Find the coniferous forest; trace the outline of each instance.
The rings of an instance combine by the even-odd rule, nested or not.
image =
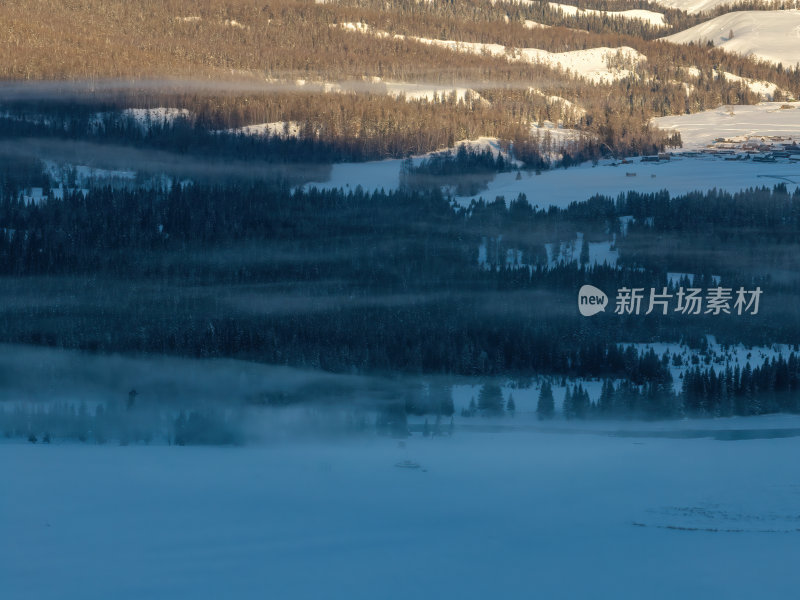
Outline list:
[[[797,576],[787,565],[798,550],[800,417],[800,0],[0,0],[0,600],[295,600],[474,600],[527,598],[689,600],[797,597]]]
[[[700,15],[645,2],[588,1],[574,15],[546,2],[260,2],[232,0],[218,6],[185,2],[14,2],[0,6],[10,36],[1,41],[0,160],[0,341],[90,351],[239,359],[340,373],[510,378],[553,377],[567,384],[562,413],[569,418],[633,416],[659,418],[794,411],[800,317],[791,299],[798,293],[799,193],[783,183],[736,192],[642,193],[588,197],[565,208],[547,207],[546,198],[492,197],[487,187],[500,174],[531,177],[549,170],[657,153],[682,146],[681,133],[656,129],[650,119],[800,96],[800,70],[698,44],[678,45],[659,39],[731,10],[784,9],[760,2],[721,6]],[[721,281],[729,287],[765,290],[759,314],[615,314],[613,291],[630,287],[676,295],[679,288],[711,289]],[[337,164],[403,158],[398,187],[366,192],[356,184],[335,190],[304,184],[328,179]],[[566,53],[609,49],[600,78],[544,60],[521,60],[525,52]],[[611,292],[609,310],[587,321],[573,309],[576,289],[589,283]],[[789,349],[745,367],[729,359],[739,345]],[[633,8],[662,13],[663,25],[603,13]],[[442,412],[417,398],[403,403],[408,414]],[[602,398],[589,398],[580,379],[604,380]],[[495,397],[464,413],[504,414]],[[486,135],[498,148],[471,149],[457,142]],[[611,263],[589,258],[590,246],[600,244],[616,257]],[[68,39],[47,29],[56,21],[74,33]],[[467,206],[453,198],[484,195]]]
[[[61,189],[63,196],[36,203],[24,199],[30,184],[44,185],[43,194],[53,194],[41,163],[19,160],[3,169],[0,203],[0,252],[3,283],[0,341],[108,353],[155,353],[191,357],[227,357],[346,373],[393,373],[524,378],[534,375],[606,379],[602,398],[590,400],[580,389],[568,393],[563,414],[571,418],[635,415],[646,418],[795,411],[800,368],[795,353],[741,370],[705,347],[706,335],[713,335],[722,346],[792,344],[800,337],[800,312],[786,299],[800,293],[800,282],[784,276],[798,258],[800,196],[781,185],[729,194],[716,191],[679,196],[629,193],[616,198],[595,197],[564,209],[533,209],[525,197],[474,202],[467,208],[454,207],[440,187],[406,185],[393,192],[303,190],[282,180],[226,180]],[[683,282],[667,279],[667,268],[698,274],[691,286],[710,289],[718,276],[730,287],[763,288],[766,294],[758,315],[604,314],[587,321],[571,309],[577,288],[587,282],[609,291],[629,287],[675,291]],[[578,261],[551,263],[544,246],[580,234],[588,241],[615,238],[619,259],[616,266]],[[452,176],[464,165],[473,173],[507,168],[484,153],[462,153],[410,167],[408,176]],[[634,347],[632,341],[687,343],[693,350],[690,357]],[[675,381],[669,369],[692,361],[683,381]],[[521,252],[522,264],[508,265],[504,258],[510,250]]]

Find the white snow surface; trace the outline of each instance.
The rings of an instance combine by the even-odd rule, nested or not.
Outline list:
[[[424,438],[417,434],[402,442],[367,434],[361,436],[276,438],[242,447],[193,447],[75,443],[34,444],[0,439],[0,529],[8,543],[0,544],[0,577],[4,598],[103,600],[257,598],[344,598],[359,600],[415,598],[521,598],[534,591],[544,598],[778,598],[793,597],[797,577],[785,564],[798,545],[798,437],[771,438],[800,429],[800,416],[781,415],[660,422],[538,421],[533,417],[537,387],[520,388],[504,383],[503,398],[514,396],[519,415],[500,419],[458,418],[453,437]],[[102,357],[59,350],[3,346],[4,365],[47,373],[48,377],[12,377],[8,383],[27,401],[71,393],[75,401],[105,396],[114,389],[122,399],[134,380],[144,396],[158,390],[194,403],[279,385],[300,389],[312,380],[334,384],[354,377],[231,361]],[[452,388],[457,411],[480,391],[472,379],[463,378]],[[750,349],[752,365],[765,355],[786,352],[786,347]],[[751,434],[760,439],[717,441],[718,433]],[[582,381],[593,399],[599,394],[600,381]],[[268,429],[283,421],[277,415],[256,423]],[[560,403],[565,386],[555,385],[554,395]],[[80,384],[67,391],[61,378]],[[671,346],[653,345],[658,353]]]
[[[299,137],[302,129],[302,123],[295,121],[278,121],[265,123],[249,125],[243,127],[224,130],[228,133],[256,136],[276,136],[285,139],[293,137]]]
[[[154,122],[157,123],[165,122],[170,123],[179,118],[187,118],[192,114],[186,109],[159,107],[150,109],[136,108],[126,109],[122,111],[123,116],[131,117],[143,125]]]
[[[409,102],[426,100],[431,102],[437,99],[441,101],[453,99],[457,102],[463,102],[469,105],[474,102],[489,103],[473,89],[465,86],[431,83],[410,82],[398,81],[386,81],[377,76],[365,77],[360,80],[326,81],[313,81],[302,79],[290,80],[270,79],[268,83],[290,90],[307,91],[313,93],[362,93],[383,94],[396,98],[402,98]],[[247,126],[253,128],[268,128],[281,126],[284,122],[271,122]],[[363,26],[352,30],[359,31],[368,26],[361,24],[348,24],[354,26],[359,25]],[[257,129],[253,129],[253,133],[262,133]],[[230,131],[238,131],[246,129],[245,127]],[[293,120],[289,123],[298,123]]]
[[[538,22],[527,19],[523,21],[523,26],[529,29],[545,28],[549,28],[551,26],[544,24],[538,23]]]
[[[136,124],[143,132],[147,132],[152,125],[169,125],[173,123],[178,119],[191,119],[192,113],[186,109],[173,108],[167,107],[158,107],[156,108],[133,108],[125,109],[117,113],[97,113],[93,119],[90,119],[89,126],[95,129],[101,126],[104,120],[111,116],[118,116],[124,119],[133,119]]]
[[[403,160],[399,159],[386,159],[379,161],[371,161],[360,163],[333,163],[331,170],[330,178],[324,182],[309,182],[302,187],[307,188],[355,190],[359,186],[365,191],[370,192],[382,190],[389,191],[399,188],[399,178]],[[488,149],[495,157],[502,154],[504,158],[510,159],[508,153],[502,149],[499,139],[492,137],[481,137],[473,140],[462,140],[455,143],[455,147],[412,157],[412,163],[418,165],[425,159],[435,154],[449,151],[454,152],[462,145],[473,151],[481,152]],[[512,160],[512,164],[518,164],[517,160]]]
[[[430,102],[436,99],[453,98],[458,102],[468,102],[472,100],[485,102],[478,93],[468,87],[464,87],[443,85],[419,84],[403,82],[385,82],[386,89],[386,93],[390,96],[397,98],[403,97],[406,101],[416,101],[425,100]]]
[[[262,598],[381,600],[416,598],[457,598],[465,600],[530,597],[623,599],[790,598],[796,594],[796,574],[786,563],[798,546],[797,511],[800,493],[796,464],[800,438],[729,441],[618,436],[589,431],[484,433],[456,431],[454,438],[411,438],[401,447],[395,439],[375,438],[237,448],[0,443],[0,470],[5,475],[0,502],[0,528],[7,543],[0,545],[0,578],[5,598],[100,600]],[[783,426],[797,427],[797,418],[783,417]],[[404,460],[421,468],[395,468]]]
[[[512,164],[522,164],[511,157],[498,138],[483,136],[472,140],[463,140],[456,142],[454,148],[445,150],[444,152],[456,152],[461,146],[465,146],[467,150],[475,152],[484,152],[488,150],[495,158],[502,155],[505,160],[512,162]],[[430,153],[417,158],[418,160],[432,155],[437,153]]]
[[[560,264],[579,263],[580,258],[584,243],[588,243],[589,247],[589,264],[593,264],[615,266],[619,257],[619,253],[617,249],[612,249],[614,245],[614,240],[599,242],[586,242],[582,233],[578,233],[575,240],[570,242],[560,242],[559,247],[555,248],[554,244],[549,243],[545,244],[548,260],[548,265],[552,268],[556,267]]]
[[[615,247],[615,236],[608,240],[596,242],[586,242],[583,233],[578,232],[575,240],[564,242],[544,244],[548,266],[554,268],[561,264],[579,263],[584,243],[588,243],[589,260],[587,264],[616,266],[619,254]],[[502,239],[502,235],[497,237],[483,237],[478,246],[478,265],[486,270],[504,267],[533,269],[532,265],[527,264],[524,259],[524,251],[516,248],[506,248],[504,254],[500,253],[499,244]]]
[[[549,144],[550,150],[549,159],[553,162],[560,160],[563,156],[563,151],[573,145],[580,139],[582,135],[588,136],[592,135],[579,130],[565,127],[560,124],[549,121],[545,121],[540,124],[536,123],[532,124],[530,130],[531,134],[542,146],[543,151]]]
[[[725,106],[689,115],[659,117],[652,120],[652,124],[663,129],[680,132],[684,149],[698,149],[707,146],[716,139],[723,138],[762,136],[780,136],[800,139],[800,102],[767,102],[754,105],[743,105]]]
[[[756,80],[749,78],[740,76],[727,72],[722,72],[722,75],[726,81],[743,83],[745,85],[753,92],[765,100],[772,100],[774,97],[776,92],[780,89],[776,84],[762,80]]]
[[[74,172],[75,184],[82,186],[87,186],[100,180],[105,180],[103,184],[115,181],[122,182],[128,182],[136,179],[136,172],[131,170],[113,170],[97,168],[85,165],[71,164],[61,164],[52,160],[43,160],[46,174],[56,182],[59,187],[52,189],[53,196],[57,198],[63,198],[65,189],[71,191],[65,184],[69,183],[69,174]],[[88,194],[88,189],[83,191]]]
[[[528,87],[530,92],[538,96],[544,97],[551,103],[560,103],[563,105],[564,109],[574,111],[578,116],[586,114],[586,110],[569,100],[557,95],[549,95],[536,88]]]
[[[699,366],[704,369],[710,366],[718,373],[723,372],[728,364],[734,370],[737,366],[742,369],[748,364],[753,368],[760,367],[768,360],[775,360],[780,357],[786,360],[794,351],[792,346],[785,344],[774,344],[770,346],[749,347],[739,344],[724,347],[716,341],[715,336],[707,335],[708,354],[710,362],[706,363],[704,357]],[[676,391],[680,391],[682,387],[681,375],[695,366],[691,364],[691,357],[699,352],[683,344],[657,342],[659,343],[648,343],[620,344],[625,347],[632,345],[640,352],[646,352],[653,349],[657,356],[662,357],[666,351],[671,355],[680,355],[683,360],[683,366],[676,366],[670,362],[670,369]],[[720,282],[719,277],[714,277],[715,282],[718,286]],[[690,281],[695,280],[692,274]],[[679,283],[673,280],[675,285]]]
[[[666,8],[682,10],[690,14],[694,14],[711,11],[718,7],[736,4],[740,0],[651,0],[655,3]],[[796,0],[787,0],[786,5],[793,6],[797,4]]]
[[[729,72],[712,69],[709,75],[713,78],[723,77],[726,81],[742,83],[754,93],[759,95],[763,101],[773,101],[776,92],[781,91],[787,98],[791,99],[791,93],[785,90],[781,90],[777,84],[764,80],[758,80],[737,75]],[[700,77],[702,73],[700,69],[694,66],[682,68],[682,72],[686,78],[696,79]],[[684,81],[679,83],[683,83],[687,90],[687,93],[694,89],[694,85]]]
[[[512,61],[539,64],[566,71],[595,83],[606,83],[630,77],[634,72],[629,68],[647,60],[645,56],[634,49],[626,46],[615,48],[602,47],[557,53],[535,48],[515,48],[493,43],[468,42],[401,35],[373,29],[365,23],[343,23],[339,26],[349,31],[402,40],[406,39],[424,44],[448,49],[457,52],[494,56]],[[615,61],[625,65],[610,67],[608,63]]]
[[[758,58],[792,67],[800,63],[800,9],[791,9],[778,11],[740,11],[724,14],[686,30],[663,38],[664,40],[676,43],[704,43],[711,40],[715,46],[735,53]],[[731,39],[730,32],[734,34]]]
[[[607,16],[613,18],[631,19],[644,21],[652,26],[661,27],[666,25],[665,19],[662,13],[647,10],[637,9],[618,11],[605,11],[592,9],[582,8],[572,5],[549,2],[549,6],[554,9],[559,11],[568,16],[581,15]]]
[[[694,158],[680,157],[667,162],[645,164],[634,158],[630,164],[611,166],[610,161],[601,161],[596,168],[588,163],[566,169],[554,169],[536,174],[523,172],[521,179],[516,180],[516,171],[498,174],[489,184],[488,189],[470,197],[455,197],[458,203],[465,206],[481,198],[491,201],[501,195],[508,203],[522,193],[532,205],[544,208],[551,206],[566,207],[572,202],[584,201],[597,194],[615,197],[630,190],[649,193],[667,190],[674,196],[697,190],[717,189],[735,192],[752,187],[770,187],[784,182],[791,193],[800,185],[800,165],[784,162],[763,164],[750,161],[726,161],[708,155]],[[354,189],[360,185],[365,191],[398,189],[401,159],[358,163],[334,163],[329,181],[308,183],[305,188],[317,187],[323,189]]]
[[[354,190],[358,187],[367,192],[383,190],[388,191],[397,189],[399,185],[400,170],[403,162],[401,159],[388,159],[379,161],[372,161],[361,163],[333,163],[329,179],[323,182],[310,182],[302,186],[306,189],[315,188],[322,189],[343,189],[347,191]]]
[[[646,57],[634,49],[626,46],[615,48],[602,47],[557,53],[535,48],[511,48],[503,45],[422,38],[412,38],[419,42],[446,48],[454,51],[476,54],[487,54],[515,61],[539,64],[566,71],[595,83],[607,83],[629,77],[634,73],[627,68],[610,68],[608,62],[617,57],[633,65],[645,61]]]
[[[760,164],[747,161],[729,162],[714,158],[699,157],[677,159],[664,163],[640,163],[637,158],[630,164],[613,167],[602,161],[596,168],[587,163],[580,166],[546,171],[537,176],[526,174],[518,181],[514,172],[498,174],[489,185],[489,189],[471,197],[456,197],[458,203],[465,206],[480,198],[491,200],[502,195],[508,203],[523,192],[531,204],[543,209],[550,206],[565,207],[572,202],[585,200],[597,194],[613,197],[630,190],[645,193],[652,193],[667,190],[673,196],[699,190],[719,189],[734,192],[750,187],[771,186],[784,182],[791,192],[800,185],[800,166],[787,163]]]

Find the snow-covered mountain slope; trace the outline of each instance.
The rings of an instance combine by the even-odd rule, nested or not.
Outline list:
[[[652,0],[653,2],[666,8],[682,10],[690,14],[694,14],[698,13],[707,12],[721,6],[729,6],[737,3],[741,0]],[[792,5],[792,0],[785,3],[790,6]]]
[[[777,11],[742,11],[725,14],[686,30],[663,38],[668,41],[676,43],[704,43],[710,40],[716,46],[735,53],[752,56],[788,66],[793,66],[800,63],[800,9]]]
[[[689,115],[670,116],[653,119],[652,123],[659,128],[681,132],[684,149],[696,149],[704,147],[721,137],[727,138],[761,136],[782,136],[800,140],[800,102],[793,103],[765,103],[747,106],[726,106]]]
[[[779,89],[777,85],[767,81],[754,80],[749,78],[737,76],[737,75],[727,72],[722,72],[721,74],[727,81],[743,83],[745,85],[753,92],[757,94],[763,99],[768,100],[772,100]],[[720,76],[718,72],[716,76]]]
[[[581,14],[606,13],[610,16],[645,20],[654,25],[665,25],[663,14],[653,11],[645,10],[603,11],[583,8],[558,3],[550,2],[552,8],[560,9],[566,14],[572,15],[580,12]],[[738,3],[742,0],[650,0],[654,3],[668,9],[675,9],[684,11],[690,14],[708,12],[722,6],[730,6]],[[507,2],[516,4],[529,5],[539,4],[541,0],[506,0]],[[798,0],[787,0],[784,4],[788,7],[797,7]],[[493,4],[497,4],[497,0],[492,0]],[[768,0],[763,0],[765,4]],[[566,0],[572,2],[575,0]]]
[[[588,15],[607,16],[613,18],[618,18],[638,20],[644,21],[653,26],[661,27],[666,25],[665,19],[662,13],[646,10],[637,9],[621,11],[605,11],[581,8],[572,5],[550,2],[548,6],[570,16],[577,15]]]
[[[302,130],[302,123],[295,121],[280,121],[249,125],[243,127],[224,130],[229,133],[259,136],[277,136],[282,138],[299,137]]]
[[[95,130],[103,125],[104,121],[110,118],[116,118],[124,120],[132,119],[143,132],[148,132],[151,126],[172,125],[179,119],[192,119],[192,114],[187,109],[164,107],[156,108],[131,108],[123,110],[118,113],[105,112],[97,113],[94,117],[89,120],[89,126]],[[14,116],[7,112],[6,115],[14,119]]]
[[[776,94],[781,93],[783,98],[789,100],[793,99],[790,91],[782,89],[777,85],[769,81],[755,79],[739,76],[729,72],[712,69],[709,75],[715,79],[720,77],[729,82],[740,83],[746,86],[754,93],[759,95],[763,101],[771,101],[775,99]],[[693,67],[683,69],[683,75],[685,79],[692,80],[697,80],[702,74],[698,68]],[[690,85],[685,80],[683,85]]]
[[[627,46],[616,48],[600,47],[564,52],[551,52],[536,48],[515,48],[501,44],[459,41],[400,35],[373,29],[369,25],[362,23],[343,23],[339,26],[349,31],[371,34],[380,37],[389,37],[400,40],[405,39],[432,46],[448,49],[452,51],[505,58],[511,61],[546,65],[553,68],[563,70],[595,83],[606,83],[629,77],[633,74],[633,67],[646,60],[646,56]]]

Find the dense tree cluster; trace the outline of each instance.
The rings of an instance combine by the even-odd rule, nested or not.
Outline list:
[[[749,362],[743,367],[727,365],[722,368],[696,366],[687,372],[684,377],[682,397],[686,412],[693,416],[744,416],[780,412],[800,412],[800,363],[795,353],[791,353],[788,358],[781,356],[770,357],[760,366],[752,369]]]
[[[377,193],[295,190],[276,184],[175,185],[165,191],[153,188],[76,190],[38,204],[24,202],[9,173],[2,181],[0,204],[0,266],[5,277],[0,330],[3,340],[109,351],[153,351],[198,356],[239,356],[273,363],[312,366],[332,370],[435,372],[481,375],[534,372],[627,377],[641,384],[657,375],[633,366],[615,351],[618,343],[634,340],[697,340],[710,331],[723,340],[756,344],[797,339],[800,320],[793,303],[780,301],[798,293],[798,282],[783,275],[775,282],[762,270],[757,278],[742,258],[765,247],[758,220],[770,201],[776,213],[796,214],[797,197],[782,187],[730,196],[711,194],[670,198],[663,194],[627,195],[615,200],[597,198],[562,209],[534,210],[526,200],[483,202],[456,211],[439,191]],[[675,206],[694,212],[698,221],[673,220],[678,248],[687,238],[708,246],[719,235],[713,228],[697,231],[705,213],[685,203],[717,203],[716,222],[747,222],[719,253],[702,254],[690,265],[697,286],[712,287],[715,274],[731,287],[760,285],[767,290],[760,314],[748,320],[698,315],[599,316],[588,322],[564,307],[574,304],[575,292],[586,281],[610,291],[626,286],[674,290],[665,273],[675,266],[659,262],[665,250],[646,231],[663,223]],[[549,264],[543,244],[573,239],[579,230],[588,239],[606,239],[616,231],[622,268],[571,261]],[[797,224],[786,218],[770,251],[777,257],[796,255]],[[503,259],[509,249],[522,250],[525,266],[509,267]],[[626,236],[621,235],[619,216],[634,215]],[[487,265],[478,264],[478,244],[487,242]]]
[[[744,82],[726,78],[722,73],[771,82],[779,87],[776,99],[788,95],[800,96],[800,71],[789,65],[775,65],[701,46],[676,45],[648,39],[645,22],[584,15],[567,17],[543,3],[432,2],[346,3],[265,2],[257,6],[244,0],[231,0],[213,7],[180,0],[164,3],[87,0],[79,5],[15,0],[0,5],[0,15],[11,33],[0,42],[0,78],[19,80],[83,80],[83,84],[50,87],[43,95],[105,105],[111,109],[165,106],[188,109],[198,129],[211,131],[267,122],[296,121],[305,143],[287,151],[298,156],[310,147],[314,156],[338,160],[398,156],[445,148],[460,140],[490,135],[514,142],[529,165],[535,163],[538,149],[526,154],[525,149],[538,141],[530,126],[551,120],[581,130],[587,149],[606,147],[619,157],[661,150],[669,140],[647,125],[652,117],[695,112],[728,104],[751,104],[760,99]],[[590,48],[630,46],[647,57],[628,79],[596,86],[573,74],[541,64],[513,62],[504,57],[461,53],[413,40],[413,36],[538,48],[557,53]],[[173,138],[124,125],[110,128],[103,135],[156,145],[204,150],[246,146],[247,142],[220,141],[184,128]],[[388,96],[385,82],[414,82],[474,89],[465,101],[444,93],[437,100],[407,100]],[[360,21],[393,37],[348,31],[340,24]],[[543,20],[549,14],[554,27],[528,29],[524,19]],[[351,91],[322,93],[323,86],[342,82]],[[173,79],[152,86],[143,78],[192,78],[188,83]],[[586,20],[587,31],[565,26],[570,19]],[[132,83],[106,85],[105,78],[134,78]],[[15,129],[14,135],[39,135],[42,130]],[[262,153],[263,141],[254,141],[250,153]],[[81,113],[72,103],[64,112]],[[701,75],[688,77],[689,69]]]
[[[209,407],[180,410],[168,405],[155,405],[137,406],[115,401],[100,401],[90,405],[85,402],[75,403],[61,401],[52,403],[40,403],[22,402],[16,404],[0,406],[0,432],[5,437],[16,437],[25,438],[32,443],[48,443],[65,440],[101,444],[112,442],[122,445],[161,442],[180,445],[208,445],[235,444],[243,442],[243,430],[240,415]]]
[[[715,191],[677,196],[629,193],[613,199],[598,196],[562,209],[537,209],[526,199],[479,201],[458,209],[438,188],[373,193],[293,189],[284,183],[251,181],[63,189],[63,197],[37,202],[24,200],[30,185],[52,186],[38,164],[18,159],[0,167],[0,305],[0,339],[6,342],[39,344],[106,352],[149,352],[201,357],[233,357],[342,372],[398,372],[503,377],[542,373],[616,380],[603,401],[586,404],[583,390],[571,391],[573,417],[615,414],[624,409],[652,418],[717,411],[715,403],[683,397],[676,406],[669,376],[669,360],[627,346],[630,341],[681,341],[701,350],[709,332],[724,344],[762,345],[800,340],[800,314],[795,302],[800,283],[793,273],[800,236],[800,195],[781,185],[729,194]],[[574,310],[576,289],[588,282],[610,293],[624,286],[675,292],[678,285],[711,288],[719,278],[729,287],[760,285],[765,291],[760,313],[752,317],[660,314],[620,316],[608,311],[587,321]],[[543,245],[573,240],[579,231],[587,241],[616,239],[618,266],[590,264],[587,257],[565,255],[554,263]],[[452,399],[446,389],[431,388],[412,392],[401,403],[404,414],[452,414]],[[466,151],[420,165],[422,170],[457,178],[461,162],[483,164],[486,170],[507,168],[507,160]],[[741,384],[741,373],[736,384],[760,397],[765,410],[787,409],[783,376],[769,375],[778,383]],[[511,410],[490,387],[477,399],[476,412],[510,414]],[[725,369],[724,357],[711,357],[701,368]],[[695,277],[668,281],[667,271],[680,270]],[[769,363],[753,373],[782,372],[782,365]],[[508,251],[521,252],[522,264],[506,264]],[[544,394],[541,415],[553,414]],[[267,404],[293,402],[293,398],[274,398]],[[687,393],[705,395],[691,382]],[[697,246],[713,252],[686,251]]]
[[[800,221],[800,193],[796,190],[791,194],[783,183],[771,188],[749,189],[734,194],[713,190],[703,193],[696,192],[672,198],[665,192],[650,196],[629,195],[618,201],[618,210],[637,217],[618,245],[628,264],[637,264],[649,268],[670,270],[679,272],[724,275],[730,280],[734,271],[746,274],[753,280],[764,280],[771,273],[780,274],[781,279],[788,279],[782,273],[797,272],[800,267],[798,260]]]

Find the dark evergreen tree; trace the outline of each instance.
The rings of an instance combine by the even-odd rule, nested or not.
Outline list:
[[[590,257],[589,248],[589,242],[585,235],[582,240],[582,245],[579,260],[580,266],[585,267],[589,266]]]
[[[513,396],[513,394],[509,394],[508,401],[507,399],[506,406],[506,410],[512,417],[515,415],[516,409],[516,405]]]
[[[502,416],[504,408],[503,396],[501,388],[497,385],[492,383],[487,383],[483,385],[478,397],[478,408],[484,416]]]
[[[553,418],[555,411],[554,397],[553,396],[552,387],[549,381],[545,380],[541,386],[536,410],[538,418],[541,420]]]

